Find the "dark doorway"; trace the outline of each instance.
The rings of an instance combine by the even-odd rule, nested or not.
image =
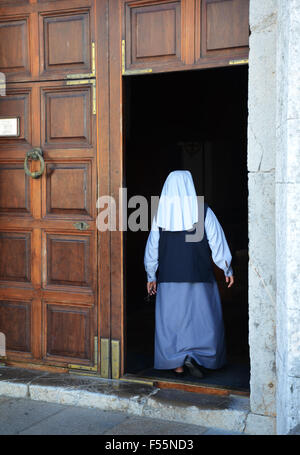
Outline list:
[[[248,255],[247,120],[248,66],[124,77],[125,179],[124,185],[128,190],[128,199],[134,195],[144,195],[150,204],[151,195],[159,196],[164,182],[169,172],[179,169],[191,170],[198,195],[203,195],[222,225],[232,254],[235,283],[231,289],[227,289],[223,272],[215,266],[215,272],[221,296],[226,335],[228,365],[220,370],[210,370],[204,379],[184,378],[185,382],[222,386],[234,389],[249,390],[248,304]],[[168,379],[171,372],[153,369],[155,313],[155,303],[147,304],[143,301],[146,294],[146,276],[143,261],[148,232],[135,232],[127,231],[124,236],[125,267],[126,336],[125,373],[134,374],[140,377]]]

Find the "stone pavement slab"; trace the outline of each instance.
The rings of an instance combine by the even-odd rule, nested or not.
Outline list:
[[[0,397],[0,434],[3,435],[177,435],[221,435],[240,434],[238,433],[225,431],[194,425],[144,417],[130,416],[124,412],[110,411],[102,411],[97,409],[54,404],[46,402],[34,401],[27,398],[16,398]]]
[[[142,417],[130,417],[113,428],[104,432],[105,435],[175,435],[202,435],[207,429],[207,428],[197,425],[173,422],[157,419]]]
[[[0,435],[11,434],[17,434],[24,429],[31,426],[52,415],[54,415],[61,410],[61,406],[53,403],[34,402],[28,399],[12,398],[6,398],[0,397]]]
[[[99,435],[103,434],[105,430],[112,430],[112,429],[128,419],[128,417],[125,413],[114,411],[112,412],[89,408],[80,408],[72,406],[60,405],[60,410],[37,423],[20,432],[21,435]],[[51,403],[45,403],[46,405]]]

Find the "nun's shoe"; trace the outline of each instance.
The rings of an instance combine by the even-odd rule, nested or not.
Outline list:
[[[188,370],[191,375],[198,378],[202,378],[204,377],[204,373],[203,370],[192,357],[188,356],[187,356],[184,363],[185,366]]]

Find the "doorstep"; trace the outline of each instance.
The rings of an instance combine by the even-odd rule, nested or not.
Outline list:
[[[143,416],[171,421],[182,422],[247,434],[274,434],[274,419],[263,416],[256,416],[250,412],[249,398],[233,394],[224,396],[197,393],[171,389],[162,389],[154,385],[124,380],[109,380],[101,378],[59,373],[55,373],[4,366],[0,366],[0,395],[24,398],[54,403],[96,408],[109,411],[123,411],[130,415]]]

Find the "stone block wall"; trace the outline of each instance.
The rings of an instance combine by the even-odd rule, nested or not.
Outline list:
[[[300,434],[300,241],[300,124],[299,120],[300,108],[300,4],[299,0],[278,0],[277,66],[277,87],[276,150],[276,233],[277,305],[277,350],[276,354],[277,376],[277,434]]]
[[[300,420],[300,223],[300,124],[299,120],[300,104],[300,0],[250,0],[249,100],[248,136],[249,216],[249,337],[251,364],[251,390],[250,403],[252,416],[276,417],[276,434],[300,434]]]
[[[250,381],[251,393],[250,398],[251,412],[256,415],[275,416],[276,412],[275,392],[276,388],[276,366],[275,362],[276,342],[276,289],[275,224],[275,174],[276,152],[276,42],[277,20],[277,0],[250,0],[250,33],[248,119],[248,174],[249,198],[249,336],[251,367],[251,377]]]

